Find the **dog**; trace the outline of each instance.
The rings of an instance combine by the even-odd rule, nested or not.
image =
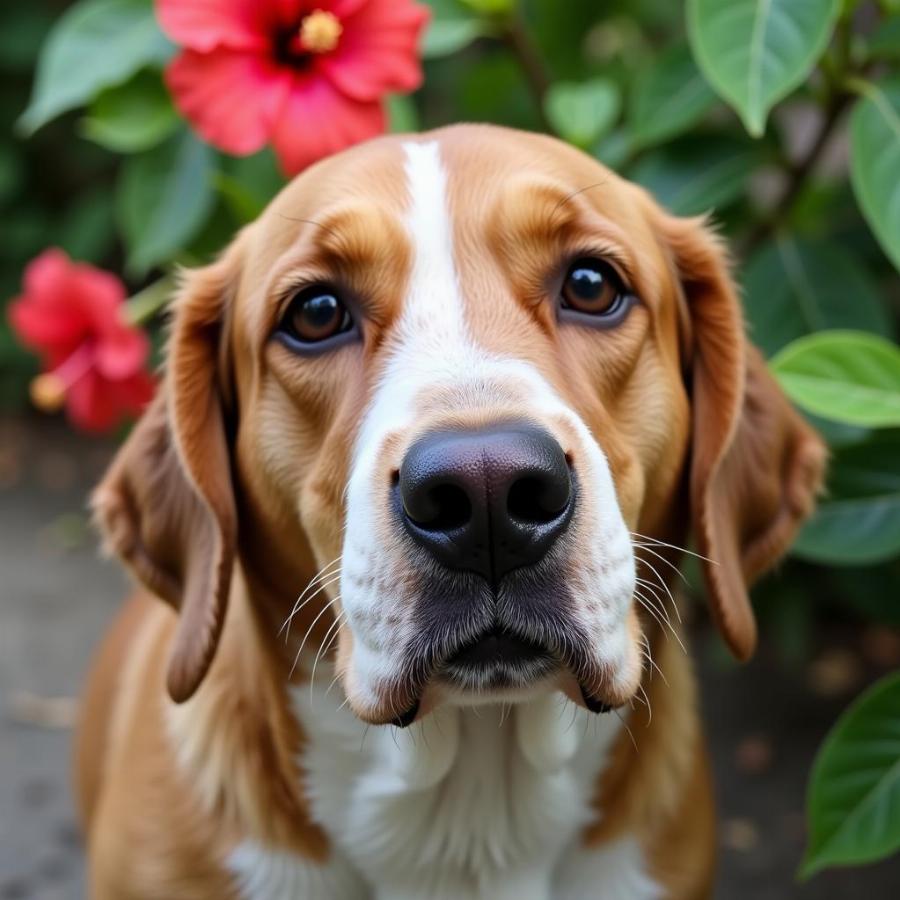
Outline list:
[[[175,299],[162,387],[96,489],[92,504],[106,543],[142,585],[112,627],[89,675],[76,747],[76,791],[87,842],[90,893],[99,900],[293,900],[475,900],[685,900],[710,896],[716,825],[696,691],[672,596],[683,544],[694,540],[714,621],[736,658],[751,656],[757,636],[746,586],[784,553],[820,488],[825,456],[821,440],[788,403],[747,338],[725,250],[702,218],[677,218],[591,157],[550,137],[481,125],[458,125],[420,135],[380,137],[316,164],[294,180],[213,264],[186,274]]]

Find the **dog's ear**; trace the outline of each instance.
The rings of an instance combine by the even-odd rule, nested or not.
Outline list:
[[[179,611],[179,621],[171,650],[167,674],[167,689],[176,703],[188,699],[200,685],[214,657],[225,616],[236,544],[236,518],[228,440],[226,436],[219,365],[224,306],[236,278],[237,250],[235,246],[214,265],[187,273],[173,305],[173,323],[167,351],[166,369],[157,396],[125,442],[93,496],[92,504],[107,547],[121,558],[144,585]]]
[[[706,559],[702,566],[712,615],[732,653],[743,661],[753,653],[756,643],[756,625],[748,594],[748,585],[776,563],[789,546],[799,526],[810,513],[822,481],[826,456],[823,442],[792,407],[768,370],[760,352],[748,342],[741,310],[723,246],[702,219],[681,219],[661,214],[662,227],[683,290],[688,331],[685,366],[692,401],[693,435],[689,478],[692,525],[698,550]]]

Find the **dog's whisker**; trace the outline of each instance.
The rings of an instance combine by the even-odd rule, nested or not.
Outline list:
[[[644,608],[654,619],[663,630],[667,629],[675,639],[686,654],[686,650],[677,632],[669,619],[665,617],[651,599],[643,595],[636,589],[635,596]]]
[[[336,564],[340,568],[340,563],[342,559],[342,554],[334,560],[322,567],[319,571],[309,582],[298,597],[294,604],[291,612],[286,619],[278,633],[279,635],[287,629],[285,640],[289,640],[289,630],[291,621],[294,617],[305,604],[304,598],[309,591],[322,581],[339,573],[335,571],[331,571]]]
[[[678,644],[684,654],[687,655],[687,650],[682,640],[669,619],[661,619],[655,607],[650,600],[642,595],[636,589],[635,595],[644,607],[654,618],[663,629],[667,628]]]
[[[293,677],[297,665],[299,661],[306,642],[321,617],[340,599],[340,595],[337,595],[324,606],[312,621],[297,651],[290,673],[289,677]]]
[[[319,648],[316,654],[312,668],[310,678],[310,706],[314,706],[314,688],[317,665],[325,647],[326,643],[330,643],[330,637],[332,633],[336,634],[344,620],[345,615],[342,610],[336,617],[320,643]]]
[[[303,603],[294,610],[289,617],[286,625],[308,604],[334,584],[340,581],[342,575],[338,573],[333,575],[326,581],[321,583],[311,595],[305,599]],[[286,637],[286,642],[289,636],[289,631]]]
[[[646,634],[642,634],[642,641],[645,651],[645,657],[650,667],[650,681],[652,678],[654,669],[658,673],[664,684],[668,687],[669,685],[667,678],[657,663],[652,657],[651,649],[649,639]]]
[[[674,571],[681,579],[685,585],[689,586],[690,582],[678,566],[647,544],[635,540],[634,544],[636,547],[649,553],[658,559]],[[642,559],[641,561],[649,565],[648,561]]]
[[[644,579],[636,578],[637,582],[651,592],[659,603],[660,607],[665,613],[668,620],[671,621],[671,617],[669,613],[670,608],[657,593],[655,584]],[[682,620],[674,597],[668,588],[663,582],[663,586],[670,601],[671,607],[674,611],[678,622],[681,624]]]
[[[639,754],[639,748],[632,732],[628,724],[622,717],[617,709],[613,709],[613,711],[628,734],[636,753]]]
[[[663,541],[635,532],[630,532],[631,535],[644,541],[649,541],[654,546],[661,546],[676,550],[714,565],[719,565],[718,562],[696,552],[680,546]]]
[[[642,700],[647,707],[648,715],[647,727],[649,728],[652,722],[652,708],[647,694],[642,684],[637,687],[642,696]]]
[[[679,623],[681,623],[681,616],[676,599],[672,591],[666,581],[656,567],[646,560],[641,560],[642,563],[657,580],[660,586],[666,593],[674,610]]]
[[[636,583],[639,589],[643,591],[644,598],[648,600],[652,599],[653,605],[668,624],[671,624],[671,616],[669,608],[659,593],[656,585],[643,579],[637,578]]]

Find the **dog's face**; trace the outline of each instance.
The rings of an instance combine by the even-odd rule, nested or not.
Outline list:
[[[251,580],[289,615],[298,590],[319,570],[321,592],[306,592],[296,615],[324,641],[337,635],[339,671],[352,708],[367,721],[407,723],[437,702],[509,699],[556,687],[595,710],[622,704],[639,688],[643,659],[638,597],[655,606],[659,590],[637,575],[635,545],[651,538],[683,541],[690,513],[703,555],[720,557],[707,577],[716,617],[738,655],[749,653],[755,635],[743,585],[782,552],[820,479],[821,446],[779,395],[755,355],[746,351],[739,310],[717,245],[700,223],[668,217],[641,191],[573,149],[546,138],[484,127],[459,127],[419,138],[387,138],[346,152],[301,175],[235,243],[220,263],[188,280],[177,311],[167,378],[168,409],[149,413],[158,445],[164,432],[193,500],[188,551],[177,550],[175,512],[155,512],[155,523],[124,521],[123,507],[144,509],[132,468],[152,438],[137,434],[97,496],[112,542],[154,590],[183,608],[169,687],[178,698],[192,692],[209,663],[221,623],[232,555],[238,547]]]

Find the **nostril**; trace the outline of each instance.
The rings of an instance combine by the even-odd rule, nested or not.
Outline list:
[[[452,530],[466,525],[472,517],[472,508],[470,500],[462,488],[450,483],[436,485],[429,489],[414,513],[407,508],[407,515],[416,525],[425,530],[439,532]]]
[[[568,504],[570,490],[568,478],[548,480],[540,477],[526,476],[515,481],[509,491],[507,498],[507,510],[511,518],[518,521],[539,524],[546,524],[559,517]]]

